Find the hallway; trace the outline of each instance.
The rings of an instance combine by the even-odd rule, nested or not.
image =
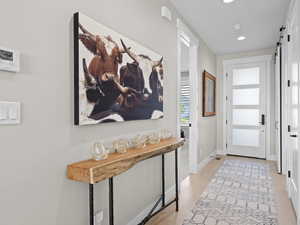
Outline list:
[[[11,0],[1,2],[0,25],[1,29],[0,52],[0,185],[0,225],[300,225],[300,0],[128,0],[91,1],[74,0],[28,1]]]
[[[185,218],[193,207],[195,203],[200,197],[200,196],[205,190],[212,179],[224,162],[226,160],[239,160],[245,162],[254,162],[259,163],[270,166],[273,183],[273,188],[278,207],[277,214],[278,212],[278,219],[279,225],[296,225],[296,217],[286,191],[285,182],[285,176],[279,175],[277,174],[274,162],[247,158],[227,156],[219,160],[213,159],[198,173],[187,178],[182,182],[181,186],[182,190],[180,196],[180,209],[178,213],[174,213],[174,208],[173,206],[158,215],[149,222],[150,225],[182,225]]]

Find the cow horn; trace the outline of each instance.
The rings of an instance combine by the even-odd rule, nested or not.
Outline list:
[[[91,87],[96,83],[94,79],[90,74],[87,67],[86,63],[86,59],[84,57],[83,60],[83,68],[85,80],[85,86],[87,87]]]
[[[121,94],[125,95],[130,93],[137,94],[139,93],[134,89],[129,87],[124,87],[124,86],[120,84],[119,80],[115,78],[113,78],[113,82],[114,82],[117,88],[121,93]]]
[[[96,36],[95,35],[91,33],[86,29],[79,23],[79,27],[80,29],[83,33],[83,34],[92,40],[96,42]]]
[[[106,37],[107,40],[111,42],[118,48],[120,53],[122,54],[126,53],[125,49],[124,48],[120,48],[117,43],[113,40],[111,36],[110,35]],[[128,50],[132,49],[130,48],[132,47],[128,47]]]
[[[83,34],[79,34],[79,38],[83,44],[92,54],[96,55],[96,38],[95,40],[88,35],[89,34],[81,33]]]
[[[119,50],[121,54],[122,54],[126,53],[125,49],[121,48]],[[132,49],[130,48],[132,47],[128,47],[128,50]]]
[[[102,41],[100,37],[101,36],[97,36],[91,33],[80,24],[79,25],[79,29],[84,33],[79,34],[79,38],[85,47],[91,52],[95,55],[97,55],[98,54],[97,49],[98,46],[96,45],[99,45],[99,42],[103,42]]]
[[[118,80],[114,79],[113,78],[114,83],[115,83],[117,88],[122,94],[126,94],[128,92],[128,88],[121,85]]]
[[[127,47],[124,43],[122,39],[121,38],[121,43],[124,50],[124,52],[126,52],[129,56],[131,58],[137,63],[138,63],[138,56],[131,51],[130,52],[130,48],[127,48]]]
[[[162,65],[163,60],[163,56],[159,61],[153,61],[153,68],[157,67],[158,66]]]

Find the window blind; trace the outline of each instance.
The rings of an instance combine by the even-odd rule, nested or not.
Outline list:
[[[188,126],[190,122],[190,85],[189,76],[188,72],[183,72],[181,77],[180,90],[181,91],[180,96],[180,121],[182,126]]]

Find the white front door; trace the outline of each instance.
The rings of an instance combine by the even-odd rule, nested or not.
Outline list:
[[[288,165],[290,178],[289,180],[290,194],[293,205],[297,214],[298,214],[299,200],[299,150],[299,134],[300,136],[299,128],[299,112],[300,114],[299,107],[300,109],[299,92],[300,83],[299,76],[299,57],[300,59],[299,52],[300,48],[299,43],[299,28],[297,18],[297,13],[295,13],[292,19],[290,27],[290,31],[291,37],[290,41],[288,45],[288,51],[289,57],[288,61],[289,79],[289,84],[288,93],[289,97],[288,108],[289,133],[288,142],[288,158],[289,162]]]
[[[232,65],[227,68],[227,138],[227,150],[228,154],[235,155],[259,158],[266,158],[266,103],[266,75],[267,71],[265,62],[254,62],[252,63],[247,63]]]

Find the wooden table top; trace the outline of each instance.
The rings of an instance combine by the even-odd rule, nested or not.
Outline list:
[[[184,139],[172,138],[164,140],[157,144],[150,144],[143,148],[138,148],[128,149],[126,153],[113,153],[109,154],[108,158],[104,160],[97,161],[92,159],[86,160],[71,164],[67,166],[67,177],[72,180],[93,184],[97,183],[101,181],[120,174],[126,171],[132,167],[137,163],[144,160],[166,153],[173,151],[180,147],[184,144]]]

